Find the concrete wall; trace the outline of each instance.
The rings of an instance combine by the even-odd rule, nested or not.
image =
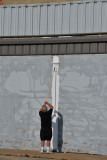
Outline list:
[[[107,155],[107,99],[107,55],[77,55],[73,56],[62,56],[60,62],[59,71],[60,87],[59,92],[60,90],[59,96],[60,100],[59,105],[59,111],[60,115],[59,124],[60,125],[59,132],[59,146],[65,151],[82,152],[86,152],[96,154],[103,154]],[[60,132],[63,131],[62,133]]]
[[[28,56],[24,57],[0,57],[0,148],[27,149],[36,149],[40,148],[39,129],[40,131],[40,120],[38,112],[45,99],[49,85],[52,71],[51,62],[51,56],[43,56],[35,57],[31,56],[27,57]],[[51,102],[51,95],[50,95],[48,100]]]
[[[59,2],[63,2],[74,1],[78,1],[76,0],[3,0],[3,4],[6,5],[20,4],[30,4],[43,3],[48,3]],[[80,1],[84,1],[82,0],[77,0]]]
[[[58,124],[58,149],[64,151],[81,152],[107,155],[107,90],[107,54],[97,55],[87,55],[76,55],[60,56],[60,62],[58,74],[59,74],[59,106],[58,117],[59,115]],[[46,95],[49,85],[52,73],[52,56],[24,56],[18,57],[0,57],[0,148],[27,149],[40,149],[39,129],[40,131],[40,120],[38,112],[45,99]],[[51,93],[48,99],[50,103],[52,102]]]

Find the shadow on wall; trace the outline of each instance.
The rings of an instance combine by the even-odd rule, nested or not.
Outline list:
[[[56,122],[52,122],[53,130],[53,136],[54,134],[53,139],[53,146],[55,147],[54,150],[52,150],[56,152],[58,150],[60,152],[62,152],[63,140],[63,117],[61,113],[57,111],[54,111],[54,113],[52,117],[53,120],[54,117],[58,117],[56,118]],[[55,145],[56,146],[58,147],[56,149]],[[58,131],[57,129],[58,127]]]
[[[58,118],[59,116],[58,121],[58,148],[59,152],[62,152],[63,140],[63,118],[62,114],[58,112]]]

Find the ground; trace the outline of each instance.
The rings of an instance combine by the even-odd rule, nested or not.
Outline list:
[[[10,156],[12,157],[6,156],[2,156],[1,155],[0,160],[49,160],[47,159],[41,158],[37,158],[23,157],[18,157],[14,156],[16,157]]]
[[[43,157],[43,160],[47,159],[46,160],[50,159],[59,160],[107,160],[107,156],[95,155],[86,154],[72,153],[53,153],[49,154],[45,153],[41,153],[38,151],[21,150],[12,150],[4,149],[0,149],[0,160],[39,160],[37,159],[42,160]]]

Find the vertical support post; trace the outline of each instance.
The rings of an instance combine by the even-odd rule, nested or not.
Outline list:
[[[58,111],[59,95],[59,77],[58,73],[59,61],[59,57],[57,56],[53,56],[53,69],[54,75],[52,83],[52,104],[54,108],[52,116],[52,126],[53,134],[51,143],[51,147],[53,151],[57,151],[58,147]]]

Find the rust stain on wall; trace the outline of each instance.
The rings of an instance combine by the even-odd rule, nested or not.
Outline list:
[[[26,130],[24,128],[24,136],[26,134]]]

